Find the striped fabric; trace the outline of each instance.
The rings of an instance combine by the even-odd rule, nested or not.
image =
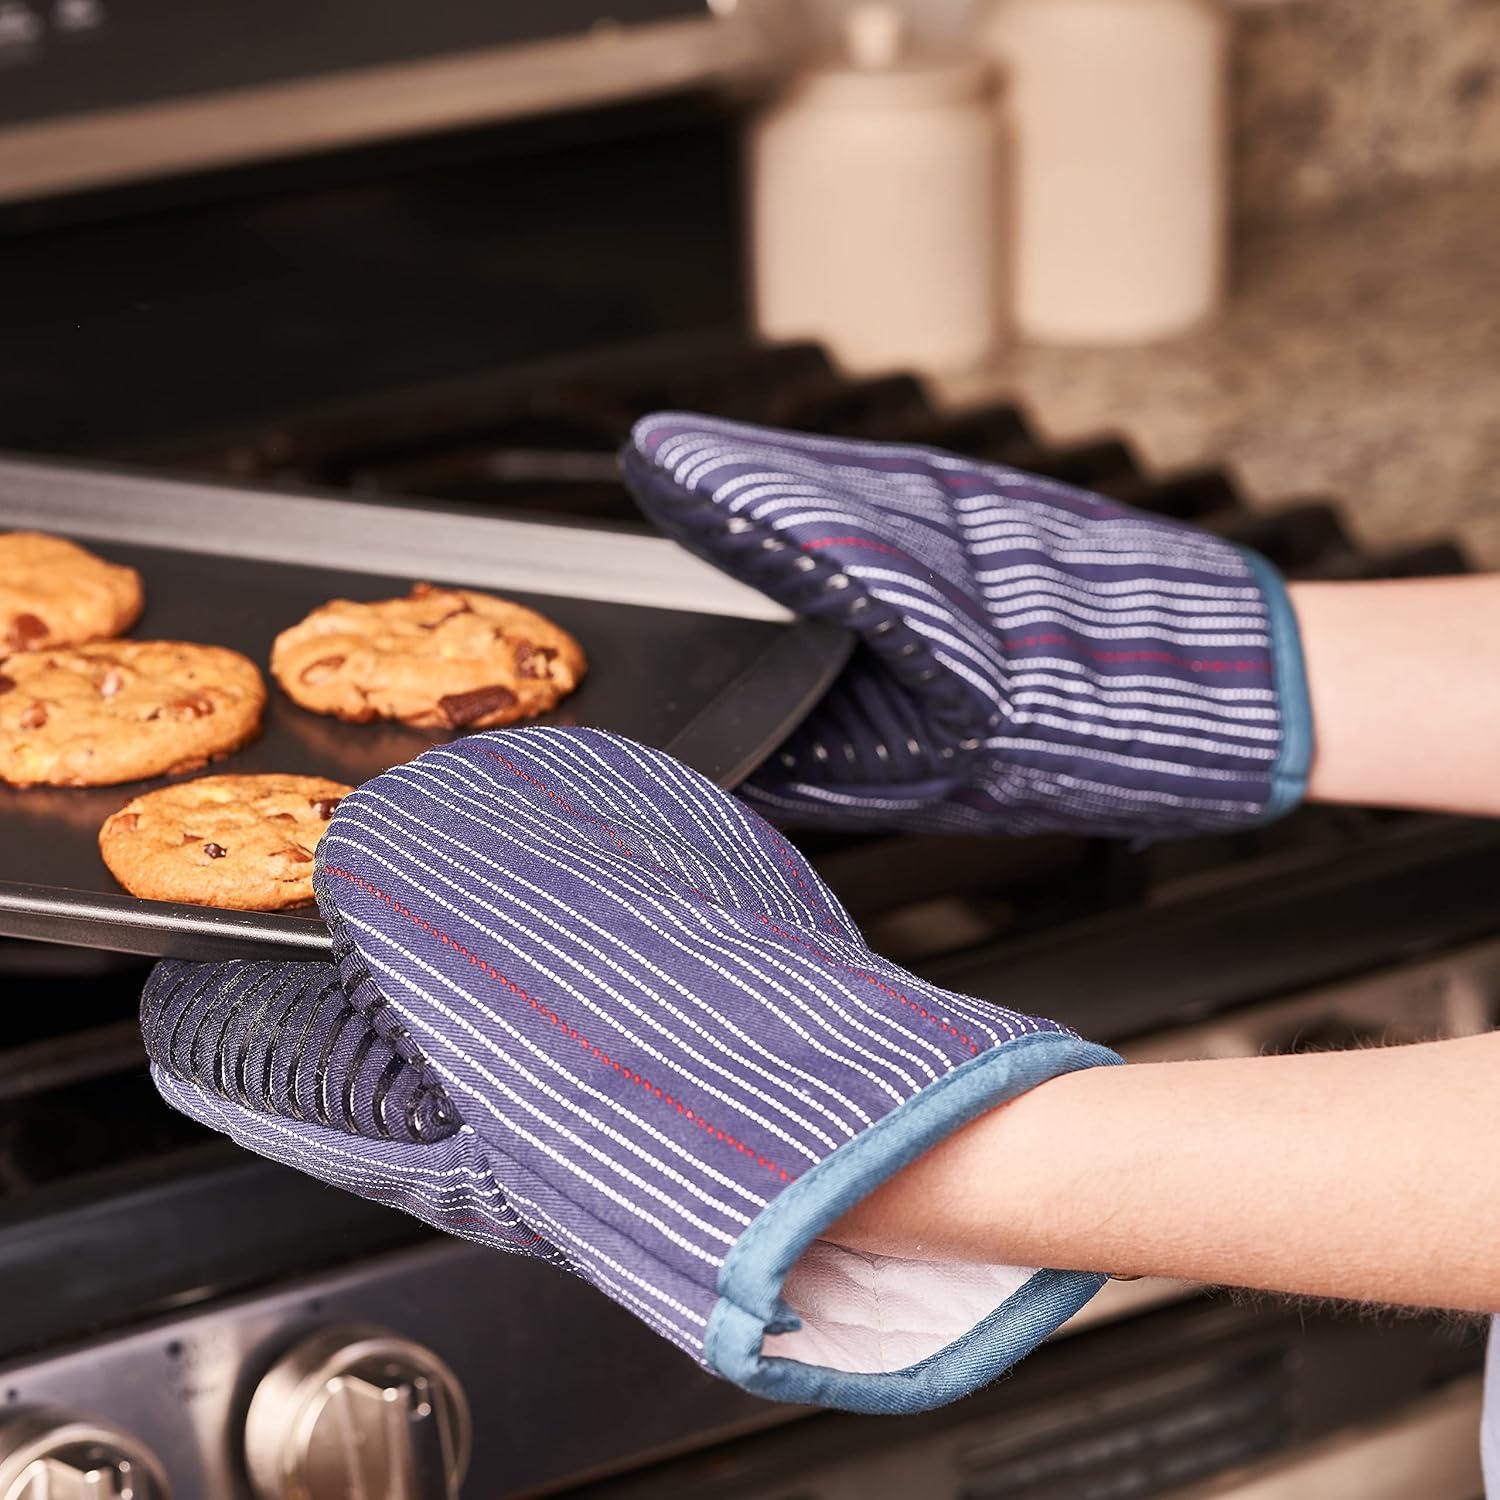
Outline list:
[[[341,802],[319,846],[316,889],[338,953],[338,965],[161,964],[143,997],[142,1022],[158,1086],[170,1103],[254,1150],[494,1248],[542,1256],[590,1281],[712,1370],[766,1396],[874,1411],[917,1410],[964,1394],[1026,1352],[1093,1294],[1102,1277],[1021,1267],[933,1266],[845,1253],[819,1234],[882,1180],[970,1118],[1059,1073],[1119,1060],[1057,1025],[931,987],[870,951],[834,895],[786,839],[747,806],[665,755],[600,731],[536,728],[477,735],[434,749],[368,783]]]
[[[1234,827],[1275,817],[1299,801],[1311,752],[1310,720],[1296,627],[1281,581],[1264,559],[1202,533],[1050,480],[924,448],[851,442],[763,429],[689,414],[663,413],[641,420],[621,458],[626,480],[649,518],[692,550],[796,610],[853,628],[864,646],[819,709],[741,793],[780,824],[1023,833],[1056,829],[1155,837]]]

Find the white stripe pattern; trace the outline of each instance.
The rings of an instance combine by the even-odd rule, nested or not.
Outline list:
[[[142,1005],[155,1081],[172,1104],[262,1154],[494,1248],[538,1255],[589,1280],[710,1367],[708,1329],[730,1252],[790,1188],[899,1109],[931,1096],[964,1064],[1025,1042],[1081,1047],[1065,1028],[927,985],[871,952],[823,880],[777,832],[738,801],[662,754],[594,730],[537,729],[478,735],[435,749],[371,781],[341,802],[318,848],[317,894],[334,932],[341,965],[160,965]],[[347,1000],[361,1014],[305,1036],[320,1119],[300,1106],[308,1088],[221,1093],[236,1068],[220,1018],[256,1007],[263,1026],[278,1007],[258,997],[298,988]],[[342,1118],[337,1103],[366,1076],[339,1072],[350,1043],[372,1024],[443,1096],[452,1123],[429,1139],[370,1131],[380,1112],[362,1100]]]
[[[1288,743],[1287,714],[1307,716],[1301,679],[1284,680],[1282,664],[1297,651],[1289,609],[1273,614],[1270,594],[1281,589],[1268,568],[1215,537],[1049,480],[919,447],[844,441],[765,429],[683,413],[661,413],[639,422],[623,459],[626,481],[659,527],[793,609],[846,623],[868,644],[821,706],[746,787],[747,799],[785,824],[1015,832],[1057,829],[1157,837],[1237,826],[1292,804],[1305,775],[1308,746]]]

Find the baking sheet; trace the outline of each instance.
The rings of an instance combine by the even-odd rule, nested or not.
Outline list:
[[[53,530],[141,570],[147,606],[133,636],[217,643],[244,652],[265,671],[274,634],[333,596],[372,600],[405,593],[417,577],[490,589],[508,548],[544,546],[552,532],[556,556],[548,581],[565,580],[568,554],[578,556],[591,593],[608,593],[608,554],[629,557],[636,539],[575,527],[524,527],[483,516],[447,516],[473,577],[455,578],[451,565],[425,569],[421,533],[438,527],[433,513],[407,507],[372,507],[316,497],[261,496],[252,491],[131,479],[145,528],[159,527],[160,512],[189,501],[196,520],[185,539],[196,550],[245,533],[256,521],[257,500],[274,501],[281,527],[275,559],[109,541],[130,526],[111,475],[100,476],[108,517],[88,516],[89,471],[79,470]],[[507,595],[547,615],[576,636],[589,658],[589,674],[578,691],[538,722],[600,726],[672,751],[724,785],[736,785],[799,721],[847,659],[850,641],[843,632],[807,622],[504,588]],[[131,898],[113,881],[98,855],[96,833],[107,815],[144,791],[179,777],[94,789],[0,787],[0,934],[139,953],[199,958],[326,955],[327,933],[313,908],[282,914],[239,913]],[[277,771],[325,775],[354,785],[450,736],[384,723],[349,725],[295,707],[268,676],[269,699],[263,732],[254,742],[197,774]],[[37,494],[57,494],[49,485],[27,487],[29,464],[0,464],[0,529],[38,525]],[[343,509],[347,523],[368,522],[349,538],[358,569],[346,568],[328,524]],[[389,560],[416,563],[415,571],[372,572],[372,531],[389,539]],[[735,596],[727,585],[705,600],[716,611]],[[639,594],[639,579],[621,579],[621,593]]]

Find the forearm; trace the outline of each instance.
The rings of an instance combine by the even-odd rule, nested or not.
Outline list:
[[[1348,584],[1294,584],[1289,591],[1300,628],[1312,702],[1316,746],[1307,795],[1316,800],[1403,806],[1492,815],[1500,812],[1500,578],[1492,576]]]
[[[1157,1275],[1296,1293],[1480,1311],[1500,1311],[1500,1034],[1452,1042],[1342,1053],[1102,1068],[1057,1078],[960,1131],[870,1196],[828,1235],[850,1246],[888,1253]]]

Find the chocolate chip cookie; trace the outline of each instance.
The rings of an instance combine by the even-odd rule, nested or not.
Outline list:
[[[202,777],[141,795],[107,819],[99,833],[100,852],[111,873],[128,892],[141,897],[243,910],[274,911],[311,901],[315,847],[336,805],[352,788],[326,778],[287,774],[227,775]]]
[[[424,729],[486,728],[512,723],[547,711],[577,686],[587,666],[577,641],[542,616],[518,604],[484,593],[418,584],[408,597],[368,603],[334,599],[276,637],[271,656],[271,672],[296,704],[355,723],[388,717]]]
[[[110,641],[14,655],[0,662],[0,780],[16,785],[105,785],[196,768],[237,748],[256,733],[266,699],[260,671],[246,658],[225,648],[175,642]]]
[[[19,531],[0,534],[0,657],[115,636],[130,626],[139,615],[144,601],[140,576],[133,568],[111,564],[66,539],[40,533]]]

